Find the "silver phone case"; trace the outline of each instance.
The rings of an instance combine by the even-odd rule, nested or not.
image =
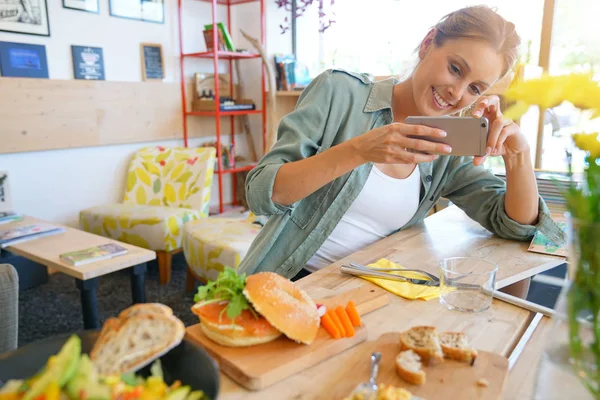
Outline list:
[[[460,156],[482,156],[486,154],[489,122],[486,117],[454,117],[446,116],[440,117],[413,116],[406,118],[405,124],[422,125],[444,130],[447,134],[445,138],[424,136],[408,136],[411,137],[447,144],[452,147],[451,155]]]

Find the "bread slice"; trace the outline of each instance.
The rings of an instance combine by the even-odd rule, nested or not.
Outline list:
[[[461,332],[442,332],[439,336],[443,353],[445,357],[473,365],[477,356],[477,351],[469,346],[468,340],[465,334]]]
[[[426,379],[426,375],[422,368],[421,358],[417,353],[412,350],[404,350],[396,358],[395,363],[397,372],[401,378],[410,383],[417,385],[423,385]]]
[[[179,319],[172,315],[166,315],[162,313],[140,313],[128,318],[119,318],[117,323],[111,321],[111,328],[98,338],[90,354],[90,358],[100,373],[105,375],[120,374],[137,370],[147,365],[179,344],[185,333],[185,326]]]
[[[443,361],[443,354],[437,332],[435,327],[425,326],[417,326],[401,333],[400,340],[401,350],[412,350],[418,354],[424,362],[429,364]]]
[[[136,304],[124,310],[119,314],[119,318],[123,319],[135,316],[141,314],[156,314],[173,315],[173,312],[171,308],[163,304],[159,303],[144,303],[140,304]]]

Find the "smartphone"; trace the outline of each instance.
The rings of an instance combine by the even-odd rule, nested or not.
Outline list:
[[[452,147],[452,151],[449,155],[462,156],[482,156],[486,153],[489,123],[486,117],[455,117],[445,116],[439,117],[417,116],[410,116],[405,120],[405,124],[421,125],[444,130],[447,134],[445,138],[435,137],[410,136],[418,139],[422,139],[447,144]]]

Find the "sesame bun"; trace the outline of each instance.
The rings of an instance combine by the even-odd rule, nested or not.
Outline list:
[[[309,345],[315,339],[320,325],[320,321],[316,305],[310,297],[302,290],[296,287],[293,282],[275,273],[269,272],[260,272],[246,278],[246,284],[243,293],[256,311],[266,318],[269,323],[282,332],[290,339]]]
[[[200,327],[208,338],[223,346],[236,347],[244,347],[269,342],[281,336],[281,332],[272,326],[264,317],[255,314],[248,310],[244,310],[241,314],[233,320],[227,317],[223,310],[227,305],[226,301],[208,304],[198,303],[192,307],[192,311],[199,316],[201,322]]]

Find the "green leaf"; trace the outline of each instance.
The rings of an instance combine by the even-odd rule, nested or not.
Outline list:
[[[220,300],[229,301],[224,310],[227,316],[233,320],[245,310],[251,308],[243,292],[245,286],[246,274],[239,274],[233,269],[229,267],[225,267],[215,281],[210,281],[207,285],[199,287],[194,299],[195,302],[203,301]]]
[[[174,182],[181,183],[186,183],[192,175],[192,172],[188,171],[184,173]]]
[[[161,180],[157,178],[154,182],[153,187],[153,191],[156,195],[156,193],[160,192],[161,188]]]

